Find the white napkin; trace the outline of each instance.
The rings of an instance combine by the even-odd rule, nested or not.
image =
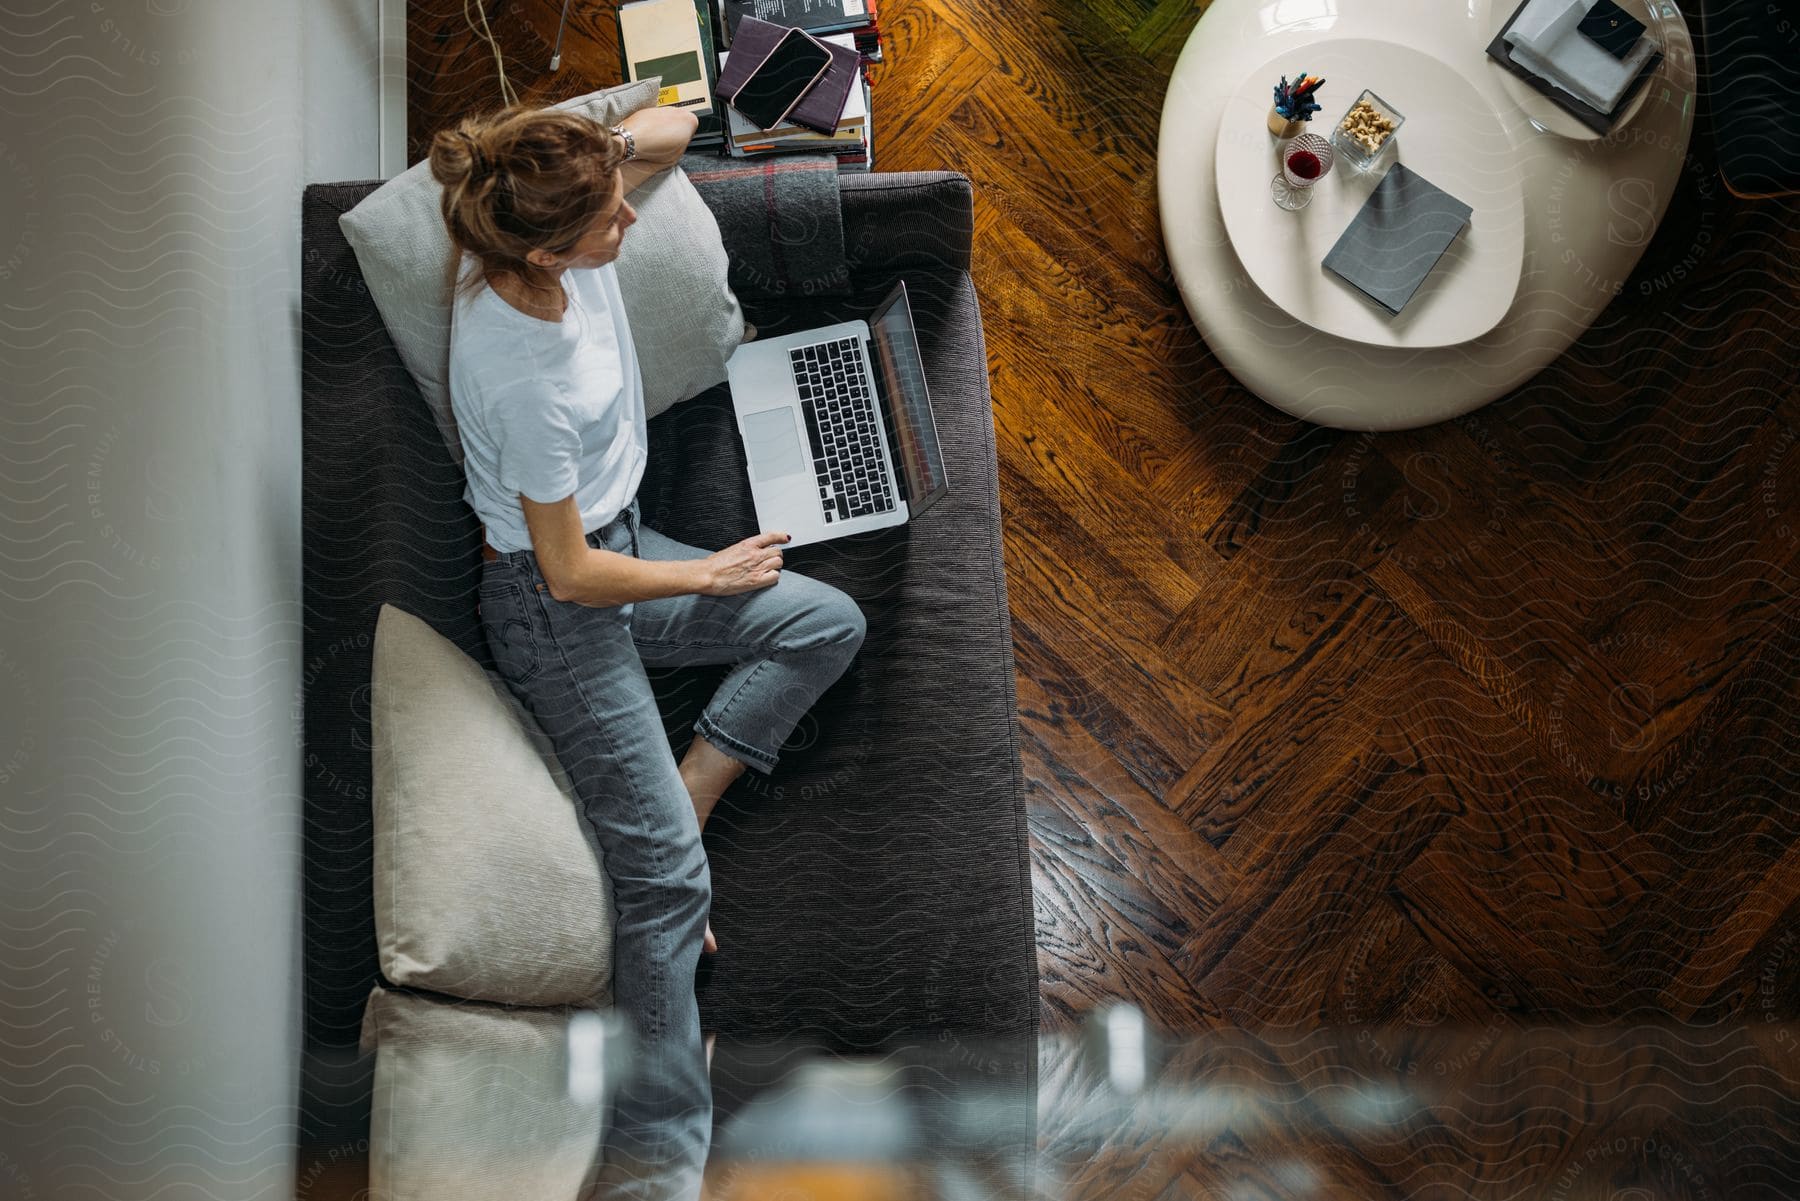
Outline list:
[[[1580,32],[1577,27],[1596,0],[1532,0],[1504,36],[1514,61],[1605,114],[1609,113],[1650,56],[1659,49],[1658,43],[1645,32],[1624,59],[1618,59]]]

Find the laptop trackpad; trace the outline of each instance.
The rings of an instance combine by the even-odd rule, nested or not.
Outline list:
[[[794,474],[807,469],[808,463],[803,453],[796,422],[796,411],[790,407],[779,407],[750,414],[743,419],[748,462],[754,480],[761,482]]]

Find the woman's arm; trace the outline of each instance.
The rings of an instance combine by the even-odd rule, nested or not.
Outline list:
[[[556,600],[604,607],[700,592],[702,581],[698,570],[701,560],[647,561],[606,549],[597,549],[587,545],[580,512],[573,495],[551,504],[541,504],[519,494],[535,555],[551,594]]]
[[[656,174],[677,163],[686,150],[698,123],[694,115],[686,110],[667,107],[655,107],[638,111],[625,118],[620,124],[633,133],[637,155],[620,169],[626,194]]]
[[[580,512],[572,495],[552,504],[541,504],[519,494],[535,556],[553,599],[603,608],[685,594],[728,596],[775,584],[784,561],[778,546],[789,537],[784,533],[762,533],[701,559],[667,561],[647,560],[587,545]]]

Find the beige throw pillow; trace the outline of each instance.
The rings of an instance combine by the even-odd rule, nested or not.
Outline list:
[[[571,1096],[568,1045],[571,1010],[556,1008],[510,1008],[402,994],[376,987],[366,1003],[362,1049],[375,1052],[369,1136],[370,1196],[393,1201],[526,1201],[579,1196],[600,1149],[605,1126],[600,1097]]]
[[[474,999],[524,1005],[609,1004],[614,908],[597,843],[547,739],[505,686],[422,620],[385,603],[378,614],[373,652],[372,703],[375,921],[381,969],[388,982]]]
[[[644,384],[646,412],[650,417],[725,380],[725,361],[744,338],[743,313],[727,282],[728,261],[716,221],[683,171],[676,166],[635,190],[630,200],[640,219],[624,240],[616,268]],[[423,159],[372,192],[338,220],[404,365],[416,380],[457,463],[464,461],[448,387],[450,321],[455,252],[442,219],[441,190]],[[582,112],[609,126],[655,102],[659,80],[654,77],[560,102],[552,107]]]

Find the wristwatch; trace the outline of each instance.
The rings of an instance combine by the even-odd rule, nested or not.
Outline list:
[[[622,125],[611,127],[611,131],[624,140],[625,150],[623,161],[628,162],[634,159],[637,153],[633,133]]]

